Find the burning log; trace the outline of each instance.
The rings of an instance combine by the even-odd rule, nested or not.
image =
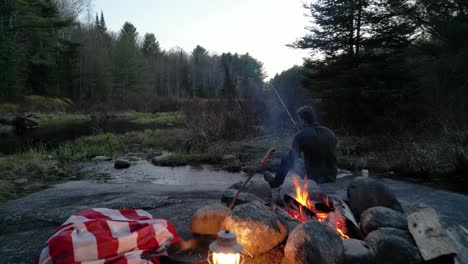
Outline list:
[[[287,204],[286,211],[294,218],[300,221],[300,222],[304,222],[310,220],[318,220],[317,218],[317,214],[315,213],[310,209],[300,203],[294,198],[291,196],[287,194],[285,194],[284,199],[285,203]]]
[[[320,197],[319,201],[311,200],[307,180],[305,180],[302,187],[296,178],[294,181],[296,195],[284,194],[284,200],[287,205],[287,210],[291,217],[295,218],[302,222],[305,222],[309,220],[316,220],[327,223],[331,227],[339,234],[342,239],[348,239],[348,229],[352,230],[353,237],[360,238],[364,238],[351,211],[345,202],[335,197],[330,198],[323,194],[319,195]]]

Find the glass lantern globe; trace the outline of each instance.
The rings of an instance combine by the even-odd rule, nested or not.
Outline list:
[[[244,261],[243,257],[241,254],[243,251],[243,247],[237,242],[236,238],[236,234],[227,230],[219,231],[216,241],[210,244],[209,249],[209,253],[208,262],[211,264],[242,264]]]

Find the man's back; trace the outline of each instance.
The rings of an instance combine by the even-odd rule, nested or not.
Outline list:
[[[336,161],[336,147],[337,141],[334,132],[327,128],[319,125],[314,125],[306,127],[297,133],[294,139],[293,150],[297,156],[303,151],[305,167],[308,178],[312,179],[319,183],[330,182],[336,181],[337,168]]]

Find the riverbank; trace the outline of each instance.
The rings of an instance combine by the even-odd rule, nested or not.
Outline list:
[[[90,135],[67,138],[53,145],[40,141],[26,149],[10,155],[0,155],[0,203],[19,198],[57,183],[80,179],[87,180],[86,176],[80,175],[69,169],[72,164],[89,161],[98,156],[106,156],[112,159],[125,158],[130,153],[135,153],[141,158],[149,161],[158,166],[177,166],[210,164],[216,168],[232,172],[262,172],[266,168],[261,168],[258,163],[268,149],[273,147],[277,149],[266,169],[275,171],[283,154],[289,149],[294,133],[290,130],[275,130],[256,128],[256,133],[242,139],[207,141],[193,136],[193,131],[185,127],[187,116],[182,112],[142,113],[137,112],[122,112],[102,114],[74,114],[70,113],[52,114],[32,114],[31,118],[46,125],[56,125],[83,124],[96,127],[88,127]],[[468,151],[468,133],[456,132],[437,137],[430,136],[415,138],[410,136],[395,138],[388,136],[359,137],[338,135],[337,155],[339,168],[359,172],[363,169],[390,177],[443,188],[462,193],[467,193]],[[120,133],[106,132],[99,128],[100,120],[125,120],[133,124],[142,125],[137,127],[129,127],[130,132]],[[152,129],[144,129],[146,125]]]

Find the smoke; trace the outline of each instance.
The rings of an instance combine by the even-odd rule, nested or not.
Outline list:
[[[274,130],[274,131],[287,129],[296,130],[288,114],[284,108],[280,100],[272,88],[271,84],[265,88],[257,100],[261,101],[264,107],[262,114],[262,120],[261,125],[268,129]],[[311,93],[305,89],[300,87],[286,87],[275,87],[291,115],[297,125],[299,125],[299,121],[296,114],[296,110],[302,106],[307,105],[313,106],[319,112],[317,108],[317,101]]]

